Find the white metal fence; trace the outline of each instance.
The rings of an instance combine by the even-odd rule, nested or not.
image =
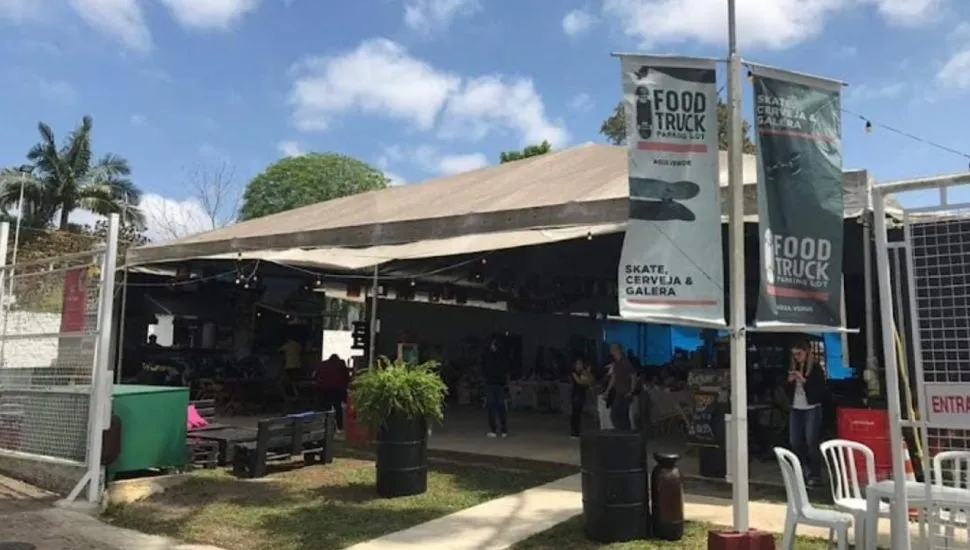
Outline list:
[[[880,303],[894,465],[893,518],[893,548],[914,547],[936,549],[968,548],[967,513],[970,509],[970,487],[967,476],[970,465],[970,289],[970,203],[954,204],[948,200],[957,185],[970,183],[969,175],[875,186],[873,195],[879,271]],[[901,221],[888,223],[883,206],[886,193],[924,190],[933,206],[905,210]],[[904,430],[914,430],[922,463],[922,483],[906,483],[903,440]],[[903,528],[912,509],[921,511],[919,526],[908,531]],[[896,243],[890,243],[888,224],[895,225]]]
[[[108,367],[118,232],[117,218],[113,216],[105,239],[77,235],[78,243],[67,243],[83,250],[47,257],[35,253],[0,268],[0,429],[0,455],[34,461],[51,466],[62,465],[79,467],[86,473],[68,497],[73,501],[89,481],[87,501],[98,502],[103,481],[100,464],[103,431],[110,423],[111,378]],[[5,249],[7,228],[0,229],[0,247]]]

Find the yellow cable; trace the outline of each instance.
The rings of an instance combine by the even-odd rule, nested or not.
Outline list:
[[[908,367],[904,351],[902,340],[898,331],[894,325],[893,329],[896,351],[898,360],[897,364],[900,374],[903,379],[903,383],[910,420],[916,420],[917,416],[913,404],[913,398],[908,375]],[[921,465],[925,465],[920,432],[919,428],[914,428],[914,437],[916,448],[916,453]],[[886,391],[891,391],[888,387]]]

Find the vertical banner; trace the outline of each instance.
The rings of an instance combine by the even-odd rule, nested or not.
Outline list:
[[[630,212],[618,270],[620,316],[637,320],[715,326],[725,326],[718,156],[717,98],[714,61],[701,59],[620,55],[627,131]]]
[[[758,189],[761,283],[756,317],[758,327],[807,326],[842,328],[844,324],[841,312],[843,236],[843,197],[840,106],[842,83],[752,65],[759,170]]]

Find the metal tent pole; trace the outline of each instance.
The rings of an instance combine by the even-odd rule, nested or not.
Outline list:
[[[5,367],[6,320],[10,297],[7,292],[7,282],[9,275],[6,268],[7,264],[6,260],[8,251],[9,231],[10,227],[8,222],[2,222],[0,225],[0,311],[3,315],[2,332],[0,332],[0,368]]]
[[[119,325],[117,335],[117,341],[115,361],[114,366],[116,384],[121,384],[122,380],[122,370],[124,347],[124,341],[126,314],[128,282],[128,269],[127,265],[123,268]]]
[[[867,207],[863,214],[863,238],[864,286],[865,300],[864,305],[865,309],[866,357],[865,367],[870,368],[876,363],[875,342],[875,332],[873,308],[873,281],[872,258],[872,217],[871,210]]]
[[[902,453],[904,443],[901,424],[902,420],[899,377],[894,336],[895,328],[887,231],[884,206],[884,193],[876,192],[874,199],[874,215],[873,220],[876,243],[875,249],[878,270],[876,279],[879,291],[880,322],[883,347],[887,402],[890,425],[890,438],[893,451],[892,456],[893,478],[895,482],[894,502],[899,503],[906,502],[905,474]],[[905,550],[910,547],[908,532],[908,507],[896,505],[892,507],[892,549]]]
[[[377,319],[378,296],[379,274],[379,265],[375,265],[373,269],[371,296],[370,321],[369,326],[368,358],[369,366],[375,364],[376,336],[378,332]]]
[[[728,183],[731,199],[729,229],[731,265],[729,270],[730,282],[730,322],[731,336],[730,349],[731,409],[732,419],[733,457],[729,457],[734,467],[733,486],[733,526],[736,532],[747,532],[749,525],[748,502],[749,498],[748,439],[746,359],[746,342],[745,327],[746,321],[745,286],[744,213],[741,98],[740,76],[741,64],[737,49],[736,0],[727,0],[729,35],[728,82],[729,136],[728,161]]]

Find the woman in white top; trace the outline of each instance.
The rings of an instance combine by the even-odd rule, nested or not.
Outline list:
[[[792,346],[790,367],[787,379],[786,389],[792,405],[790,413],[789,426],[790,446],[805,466],[807,481],[811,487],[821,484],[821,472],[822,460],[819,448],[823,421],[823,410],[822,403],[825,397],[826,387],[826,378],[823,367],[819,366],[808,342],[803,340]]]

